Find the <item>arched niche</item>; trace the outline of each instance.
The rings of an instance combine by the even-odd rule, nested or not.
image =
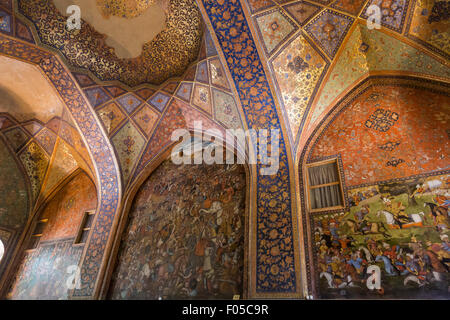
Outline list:
[[[250,192],[250,173],[246,164],[178,165],[173,164],[170,157],[173,144],[157,156],[138,178],[127,194],[113,253],[110,258],[107,277],[103,289],[103,297],[109,299],[166,299],[187,298],[196,299],[231,298],[235,295],[242,297],[247,296],[248,276],[248,219]],[[244,164],[244,157],[235,149],[234,159]]]
[[[49,196],[39,209],[28,227],[20,253],[20,261],[13,276],[10,280],[10,288],[7,298],[20,300],[55,299],[68,299],[77,282],[77,273],[84,248],[90,236],[90,230],[95,222],[96,215],[92,215],[89,225],[86,222],[89,214],[95,213],[98,200],[96,186],[89,176],[79,168],[63,181]]]
[[[300,200],[303,217],[304,238],[309,291],[316,298],[338,299],[419,298],[448,298],[449,272],[445,248],[449,245],[448,215],[449,180],[448,161],[449,157],[448,110],[450,90],[448,84],[430,80],[404,76],[371,76],[356,86],[332,108],[310,136],[299,158]],[[342,208],[316,211],[310,209],[309,200],[308,169],[311,164],[337,158],[345,202]],[[380,284],[371,289],[367,285],[370,276],[369,285],[379,274]],[[379,267],[373,276],[371,266]]]
[[[14,152],[0,132],[0,178],[0,188],[1,192],[0,197],[0,239],[3,243],[3,256],[0,262],[0,276],[4,275],[12,259],[13,254],[17,247],[22,233],[25,228],[30,215],[30,208],[32,203],[30,185],[24,172],[21,164]]]

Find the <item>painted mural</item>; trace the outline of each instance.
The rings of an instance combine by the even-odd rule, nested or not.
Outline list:
[[[449,169],[450,147],[450,142],[447,130],[450,122],[449,109],[450,98],[444,94],[435,93],[419,88],[410,88],[392,85],[382,85],[371,87],[352,101],[324,131],[314,146],[311,155],[312,160],[340,154],[343,163],[346,186],[354,186],[422,174],[438,170],[445,170]]]
[[[71,277],[72,273],[67,272],[69,266],[77,265],[81,256],[83,248],[82,246],[74,247],[73,240],[57,242],[41,246],[34,251],[25,254],[22,263],[18,269],[13,288],[11,292],[8,296],[9,299],[20,300],[60,300],[68,298],[69,290],[67,284],[70,284]]]
[[[348,195],[350,206],[347,212],[314,216],[313,221],[317,279],[321,298],[385,298],[389,299],[404,298],[412,299],[421,298],[446,299],[450,298],[450,245],[449,238],[450,174],[445,174],[378,184],[349,190]],[[369,289],[367,283],[373,283],[371,265],[380,267],[381,286]]]
[[[124,233],[118,257],[117,264],[110,287],[110,298],[115,299],[230,299],[235,295],[242,295],[244,267],[244,246],[245,176],[244,167],[236,165],[189,165],[177,166],[169,160],[162,163],[139,189],[130,212],[128,225]]]
[[[90,178],[83,172],[81,172],[59,191],[47,205],[40,217],[42,219],[49,219],[43,231],[43,235],[40,241],[47,241],[68,238],[74,238],[77,234],[78,228],[82,221],[84,212],[95,209],[97,205],[97,195],[95,186]]]
[[[39,218],[48,220],[43,229],[41,238],[37,248],[31,251],[25,251],[14,280],[8,298],[18,300],[53,299],[67,299],[70,289],[68,285],[73,274],[73,270],[68,272],[69,267],[78,265],[84,245],[74,245],[74,241],[85,212],[96,208],[97,204],[96,188],[88,176],[82,172],[69,181],[47,204]]]

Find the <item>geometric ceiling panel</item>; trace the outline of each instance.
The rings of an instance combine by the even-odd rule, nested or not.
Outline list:
[[[203,61],[199,63],[198,64],[197,74],[196,77],[196,81],[204,83],[209,84],[208,73],[207,61]]]
[[[254,13],[273,6],[276,5],[270,0],[248,0],[248,2],[251,12]]]
[[[200,108],[209,114],[211,114],[212,110],[211,96],[209,87],[201,85],[196,84],[194,90],[192,102],[192,104]]]
[[[34,40],[32,33],[28,27],[24,24],[18,20],[16,18],[16,37],[29,42],[33,44],[35,43]]]
[[[255,17],[256,25],[266,53],[269,56],[290,36],[295,32],[297,28],[294,22],[289,18],[279,9],[274,9],[260,14]]]
[[[283,8],[302,26],[304,26],[310,19],[313,16],[322,9],[322,7],[318,5],[310,3],[304,1],[300,1],[284,6]]]
[[[109,136],[115,129],[116,129],[118,125],[122,123],[127,117],[117,104],[113,102],[107,104],[103,107],[96,111],[105,128]]]
[[[72,131],[72,130],[77,131],[71,125],[64,120],[62,121],[61,122],[61,128],[59,132],[59,136],[73,146],[75,145],[73,136]],[[68,114],[66,112],[66,118],[69,118]]]
[[[311,111],[310,125],[313,124],[322,113],[339,94],[363,75],[369,72],[369,68],[366,61],[365,51],[366,47],[362,46],[363,42],[359,26],[352,31],[352,33],[341,52],[326,81],[318,96],[318,100]]]
[[[2,115],[1,117],[0,115],[0,129],[4,130],[10,127],[15,125],[16,123],[7,116],[6,115]]]
[[[115,98],[125,93],[126,93],[126,91],[119,87],[115,86],[106,86],[105,89]]]
[[[161,112],[162,112],[168,103],[170,99],[170,96],[167,95],[162,93],[163,92],[159,92],[155,95],[149,100],[147,102],[153,106],[158,110]]]
[[[441,54],[448,59],[450,59],[450,21],[449,16],[450,8],[449,1],[415,1],[413,9],[410,14],[410,21],[407,28],[408,36],[412,39],[436,52]]]
[[[141,108],[141,109],[134,114],[133,119],[137,125],[141,128],[144,134],[148,137],[149,137],[154,125],[158,119],[159,116],[158,113],[151,108],[146,104]]]
[[[195,80],[195,76],[197,68],[197,66],[196,64],[188,68],[184,75],[184,77],[183,79],[187,81],[193,81]]]
[[[32,135],[35,135],[42,127],[43,126],[39,123],[35,121],[33,121],[27,124],[22,126]]]
[[[42,191],[42,195],[45,197],[67,176],[72,172],[79,166],[73,154],[76,153],[70,146],[63,141],[64,140],[59,139],[56,146],[54,159],[49,169],[49,172],[46,179],[45,186]]]
[[[331,7],[348,13],[352,15],[358,15],[362,7],[367,0],[338,0],[332,4]]]
[[[57,137],[53,132],[46,128],[44,128],[44,129],[40,131],[38,135],[36,137],[36,141],[40,143],[39,144],[47,153],[50,157],[52,155],[53,151],[56,141],[56,137]]]
[[[96,84],[90,77],[84,74],[73,72],[73,74],[78,83],[82,88],[92,86]]]
[[[34,142],[31,142],[22,152],[20,155],[20,158],[30,180],[33,198],[35,200],[37,197],[41,188],[44,177],[48,166],[49,160],[47,156],[40,146]]]
[[[176,94],[177,97],[188,102],[190,101],[192,90],[193,84],[188,82],[182,82]]]
[[[0,11],[0,31],[9,34],[13,33],[12,32],[12,20],[11,15],[3,11]]]
[[[25,131],[20,128],[22,127],[16,127],[14,128],[4,132],[4,134],[10,143],[11,146],[14,150],[16,152],[24,145],[26,144],[30,137],[29,136]]]
[[[139,132],[137,128],[129,121],[119,130],[111,140],[116,150],[119,160],[122,171],[124,184],[126,185],[132,169],[145,143],[145,139]]]
[[[131,93],[130,93],[121,97],[116,100],[123,108],[129,114],[133,113],[137,108],[139,106],[142,104],[142,101],[137,98],[136,96]]]
[[[135,95],[136,94],[143,99],[146,100],[152,95],[155,93],[155,90],[153,90],[148,88],[145,88],[135,91]]]
[[[203,60],[207,58],[206,45],[205,40],[204,42],[205,37],[203,37],[203,39],[201,43],[201,46],[199,54],[197,58],[199,60]]]
[[[48,123],[47,121],[46,127],[51,130],[58,135],[61,124],[61,119],[58,117],[53,117]]]
[[[162,88],[162,90],[170,94],[173,94],[176,90],[178,86],[179,82],[170,82]]]
[[[208,57],[212,56],[217,55],[217,51],[213,41],[210,33],[208,29],[206,27],[205,35],[205,39],[207,54]]]
[[[233,129],[238,129],[243,127],[241,123],[239,114],[236,103],[232,95],[223,92],[213,88],[214,110],[215,114],[215,118],[222,123],[228,128]]]
[[[308,33],[320,46],[331,59],[334,57],[354,19],[345,15],[333,11],[329,9],[326,9],[312,20],[312,21],[308,23],[305,29]]]
[[[406,17],[408,5],[408,0],[392,0],[388,1],[378,0],[370,0],[366,5],[360,16],[363,18],[367,19],[369,15],[367,14],[368,6],[375,5],[381,8],[381,25],[392,30],[396,31],[400,33],[402,32],[404,22]]]
[[[213,59],[209,60],[210,65],[211,77],[211,83],[215,86],[225,89],[230,89],[230,86],[225,73],[222,65],[218,57]]]
[[[89,101],[94,108],[110,100],[111,98],[104,90],[102,87],[97,87],[93,88],[85,89],[84,92]]]
[[[323,56],[312,46],[301,33],[279,53],[272,62],[272,66],[274,73],[277,85],[284,108],[288,118],[292,136],[295,141],[299,129],[302,123],[303,117],[310,103],[310,101],[323,74],[327,68],[327,62]]]

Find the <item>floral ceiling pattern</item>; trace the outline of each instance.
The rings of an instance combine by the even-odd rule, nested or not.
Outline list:
[[[302,145],[314,128],[333,105],[338,97],[353,86],[363,77],[372,72],[413,72],[419,76],[434,76],[445,82],[449,79],[448,57],[450,42],[448,34],[449,26],[448,6],[445,1],[420,1],[400,0],[392,1],[370,0],[349,1],[343,0],[273,1],[258,1],[246,0],[255,32],[255,36],[269,64],[270,72],[287,126],[290,140],[294,150],[300,153]],[[381,10],[381,28],[369,30],[366,25],[367,12],[369,5],[378,5]]]
[[[88,24],[83,21],[81,29],[74,32],[66,29],[66,17],[59,12],[51,0],[19,0],[18,5],[18,11],[32,27],[36,31],[39,41],[59,53],[67,62],[69,66],[87,71],[102,81],[117,81],[130,87],[145,84],[159,85],[172,76],[181,76],[191,62],[197,58],[202,36],[202,23],[200,15],[194,0],[169,0],[166,28],[152,40],[144,45],[141,55],[137,58],[123,59],[118,58],[111,47],[105,44],[105,37]],[[134,15],[126,12],[113,14]],[[140,12],[139,5],[135,10]],[[114,12],[113,7],[108,8]]]

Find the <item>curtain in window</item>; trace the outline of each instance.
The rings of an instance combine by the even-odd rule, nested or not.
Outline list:
[[[340,189],[340,184],[333,185],[325,186],[322,187],[310,188],[310,193],[311,209],[315,209],[331,207],[342,205],[342,201]],[[309,177],[310,187],[325,185],[330,183],[334,183],[339,182],[339,176],[337,167],[336,163],[330,163],[319,166],[309,167]]]

